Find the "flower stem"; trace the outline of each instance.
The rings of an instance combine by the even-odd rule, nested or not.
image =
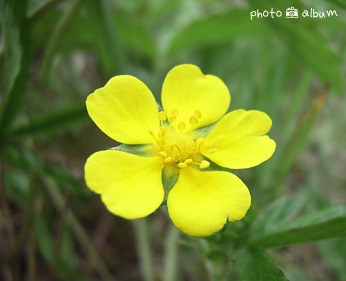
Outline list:
[[[177,244],[180,233],[178,229],[173,225],[172,225],[169,231],[168,235],[166,239],[166,246],[165,253],[166,251],[165,262],[164,281],[172,281],[177,280],[177,273],[178,273],[177,269],[177,265],[178,245]]]
[[[148,222],[146,218],[142,218],[135,221],[134,220],[134,224],[136,235],[137,248],[140,261],[140,265],[143,278],[143,280],[148,281],[155,281],[154,274],[153,260],[150,246],[150,242],[148,228]]]

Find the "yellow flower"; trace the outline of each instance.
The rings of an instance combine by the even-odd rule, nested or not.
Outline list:
[[[164,111],[159,112],[155,99],[146,85],[133,76],[123,75],[114,77],[103,87],[88,96],[87,109],[90,116],[100,129],[110,137],[119,142],[130,145],[142,144],[142,146],[126,146],[136,148],[136,153],[130,153],[126,149],[118,148],[97,152],[90,156],[85,165],[85,174],[87,185],[95,192],[101,194],[104,203],[110,212],[128,219],[144,217],[154,212],[166,198],[169,214],[177,228],[192,236],[208,236],[222,229],[226,222],[243,219],[251,204],[250,194],[244,183],[235,175],[227,171],[213,170],[209,166],[212,161],[222,167],[233,169],[241,169],[255,166],[270,158],[275,149],[275,142],[265,135],[271,128],[272,121],[265,113],[258,111],[235,110],[223,116],[227,112],[230,102],[230,94],[224,83],[217,77],[203,74],[197,66],[185,64],[174,67],[165,78],[162,90],[162,104]],[[164,186],[163,179],[178,179]],[[216,122],[216,126],[205,127]]]

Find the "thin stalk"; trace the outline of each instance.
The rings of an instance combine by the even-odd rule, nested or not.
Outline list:
[[[91,262],[98,272],[104,281],[114,281],[116,280],[112,277],[103,261],[94,247],[85,231],[76,217],[72,211],[68,209],[66,216],[66,220],[69,224],[76,238],[79,242],[85,253],[89,257],[89,261]],[[43,180],[46,186],[47,190],[56,209],[57,209],[61,212],[64,211],[64,199],[56,183],[52,179],[48,177],[44,177]]]
[[[34,233],[32,230],[29,235],[28,251],[27,255],[28,267],[27,272],[27,276],[26,280],[29,281],[33,281],[37,280],[36,273],[36,257],[35,248],[36,246]]]
[[[76,17],[80,9],[83,0],[75,0],[70,7],[63,17],[57,25],[48,43],[45,55],[44,57],[40,74],[41,81],[46,81],[53,61],[54,56],[59,47],[59,44],[73,21]]]
[[[178,280],[177,277],[178,269],[177,265],[178,245],[178,240],[180,233],[178,229],[173,225],[170,228],[168,235],[166,239],[166,245],[165,254],[166,252],[165,261],[165,268],[163,281],[171,281]]]
[[[134,225],[136,234],[137,249],[140,260],[140,265],[143,278],[143,280],[148,281],[153,281],[155,280],[154,275],[154,271],[152,253],[150,247],[150,242],[148,228],[148,222],[146,218],[144,218],[134,221]]]

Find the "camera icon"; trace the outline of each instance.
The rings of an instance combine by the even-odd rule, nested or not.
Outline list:
[[[298,9],[296,9],[293,7],[289,8],[287,8],[286,11],[286,18],[298,18]]]

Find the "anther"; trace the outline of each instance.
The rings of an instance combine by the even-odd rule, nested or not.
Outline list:
[[[186,126],[184,122],[179,122],[178,127],[178,129],[182,130],[186,128]]]
[[[161,121],[165,121],[167,119],[166,115],[164,111],[160,111],[158,115],[158,119]]]
[[[165,151],[161,151],[160,150],[159,155],[165,158],[167,158],[168,155],[167,154]]]
[[[185,168],[188,166],[186,164],[181,162],[181,164],[180,162],[177,166],[180,168]]]
[[[173,108],[171,114],[171,115],[175,115],[175,116],[179,115],[179,111],[175,108]]]
[[[200,110],[196,109],[198,110],[195,110],[194,115],[195,116],[199,119],[201,119],[202,115]]]
[[[164,136],[166,132],[166,128],[162,126],[163,127],[160,127],[158,134],[158,135],[160,138],[164,137]]]
[[[154,137],[155,137],[153,130],[150,128],[148,128],[149,133]]]
[[[174,159],[171,157],[167,157],[164,159],[164,163],[168,163],[172,161]]]
[[[210,166],[210,162],[206,161],[207,160],[202,160],[200,165],[199,168],[202,169],[208,168]]]
[[[219,149],[215,147],[210,149],[209,148],[209,153],[214,153]]]
[[[177,116],[175,115],[171,115],[173,116],[170,116],[168,120],[169,120],[169,124],[170,122],[171,124],[175,122],[177,118]]]
[[[191,125],[199,123],[198,122],[198,120],[196,116],[194,115],[192,115],[189,120],[189,122]]]
[[[189,158],[187,159],[183,162],[187,165],[193,163],[193,160]]]

